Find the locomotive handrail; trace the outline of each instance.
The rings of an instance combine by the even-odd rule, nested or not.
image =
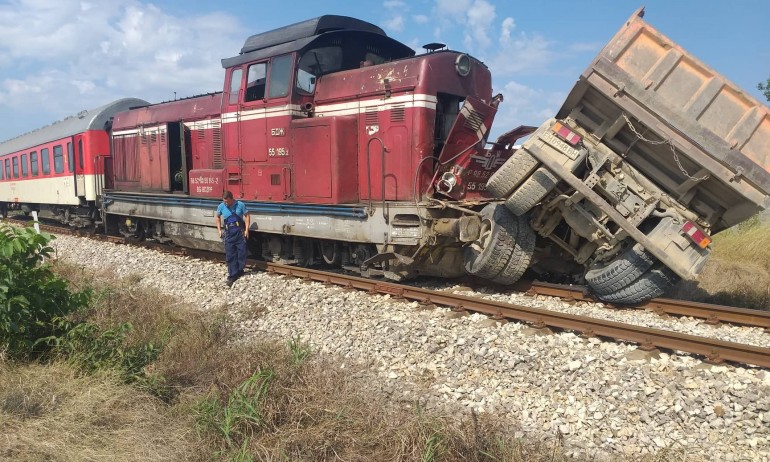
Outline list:
[[[374,212],[372,205],[371,178],[371,163],[370,159],[371,153],[370,148],[371,142],[375,140],[379,141],[381,148],[381,195],[383,215],[386,225],[388,222],[388,218],[385,206],[385,156],[386,148],[381,138],[377,137],[371,137],[367,143],[366,151],[367,163],[368,194],[368,212],[371,217]]]

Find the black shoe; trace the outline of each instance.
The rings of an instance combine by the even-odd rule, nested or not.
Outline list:
[[[235,281],[235,279],[233,278],[228,278],[226,281],[226,285],[227,287],[231,287]]]

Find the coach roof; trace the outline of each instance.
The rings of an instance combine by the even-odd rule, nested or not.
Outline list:
[[[24,150],[49,142],[61,139],[91,130],[104,130],[110,128],[111,120],[117,112],[124,111],[134,107],[147,106],[149,102],[136,98],[123,98],[91,110],[84,110],[77,114],[9,140],[0,143],[0,156]]]

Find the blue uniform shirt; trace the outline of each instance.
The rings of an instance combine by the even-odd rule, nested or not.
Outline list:
[[[235,201],[234,207],[232,209],[228,208],[224,202],[219,204],[216,211],[216,215],[221,217],[225,220],[232,215],[234,211],[237,216],[241,218],[248,212],[244,203],[240,201]]]

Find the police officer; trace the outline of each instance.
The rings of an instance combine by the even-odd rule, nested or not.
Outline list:
[[[223,202],[217,208],[215,215],[216,223],[220,238],[224,240],[226,259],[228,270],[227,287],[231,286],[236,279],[243,275],[247,253],[246,241],[249,236],[250,217],[244,203],[234,199],[232,192],[224,191]]]

